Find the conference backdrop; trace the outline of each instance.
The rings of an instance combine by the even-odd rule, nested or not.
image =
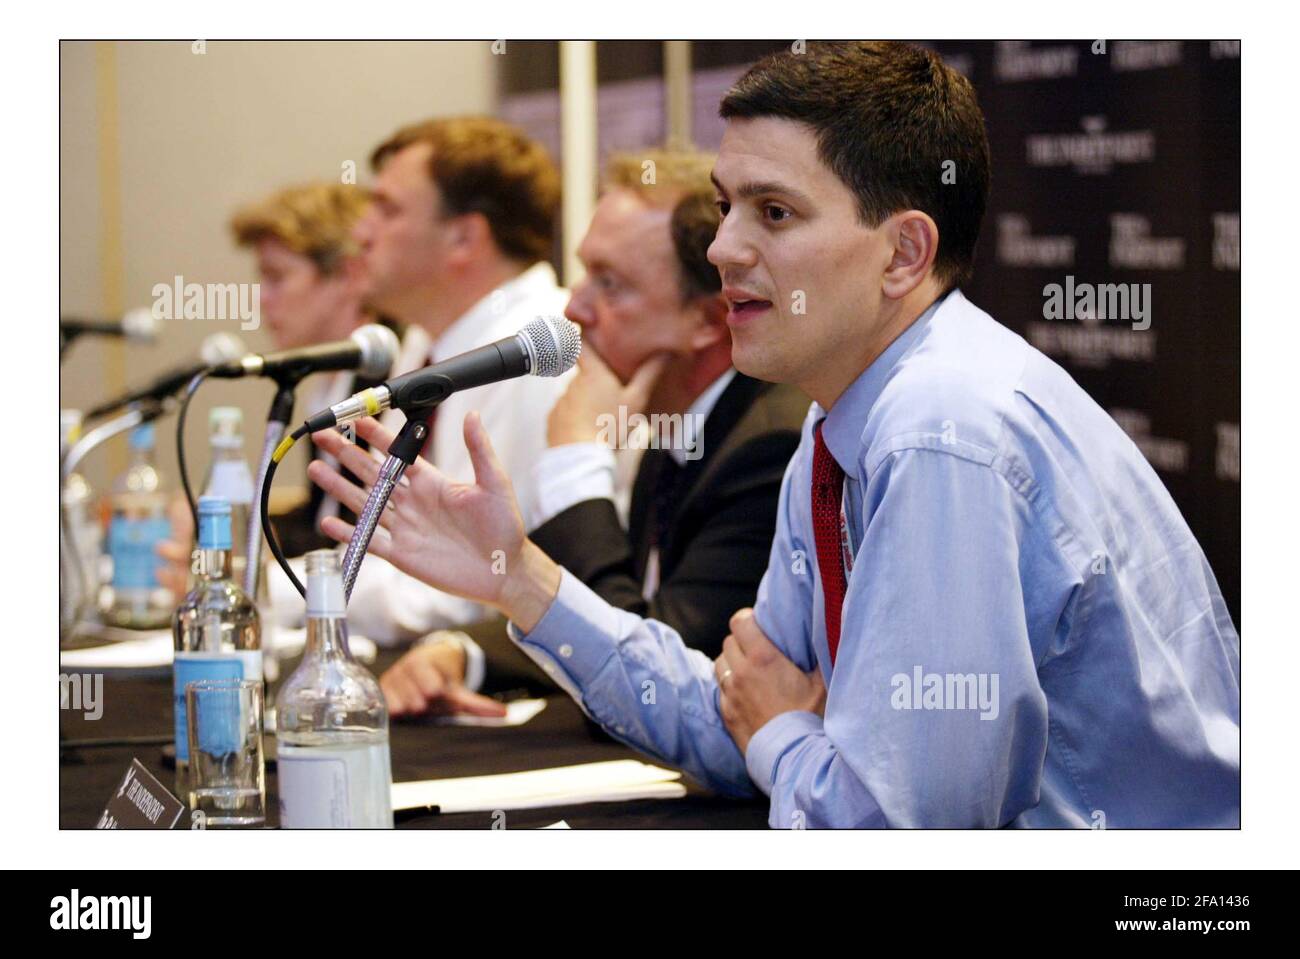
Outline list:
[[[1203,547],[1240,629],[1240,43],[1236,41],[1085,41],[922,42],[973,81],[986,115],[993,162],[992,197],[980,241],[974,280],[964,288],[969,298],[1063,366],[1128,433],[1167,486]],[[633,150],[659,144],[666,136],[661,43],[612,41],[598,44],[600,151]],[[511,41],[504,56],[501,112],[560,153],[557,45]],[[693,44],[694,143],[716,150],[723,128],[715,112],[721,95],[756,57],[795,42],[701,41]]]

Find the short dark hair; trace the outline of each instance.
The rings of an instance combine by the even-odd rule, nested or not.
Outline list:
[[[683,301],[715,295],[721,291],[722,285],[718,269],[707,259],[707,251],[714,240],[719,226],[720,219],[714,193],[697,192],[686,194],[673,208],[670,224],[671,235],[679,267],[679,287]]]
[[[441,194],[445,211],[453,216],[479,212],[486,218],[498,248],[505,254],[531,265],[551,256],[560,192],[560,176],[546,149],[517,128],[495,118],[470,116],[430,120],[400,129],[375,149],[371,157],[372,168],[378,170],[392,155],[416,143],[428,143],[434,148],[428,172]]]
[[[989,190],[990,158],[984,118],[971,83],[930,51],[902,43],[861,41],[809,44],[803,53],[784,51],[764,58],[747,71],[723,98],[720,109],[722,119],[776,117],[803,122],[816,133],[820,159],[856,194],[861,222],[874,227],[898,210],[917,209],[929,215],[939,227],[939,245],[934,268],[935,276],[949,289],[969,280]]]

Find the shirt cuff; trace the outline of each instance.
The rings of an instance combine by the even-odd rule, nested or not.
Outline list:
[[[438,630],[418,640],[416,645],[421,646],[432,645],[442,642],[453,642],[459,645],[465,657],[465,673],[462,685],[472,692],[479,692],[484,682],[486,669],[485,655],[481,647],[466,633],[455,630]]]
[[[530,532],[578,503],[593,499],[614,499],[615,454],[612,450],[597,442],[580,442],[545,449],[536,460],[533,470],[534,485],[536,493],[528,524]]]
[[[561,581],[556,597],[531,632],[525,634],[512,622],[507,626],[509,638],[566,692],[581,705],[581,690],[594,680],[617,650],[616,645],[620,633],[619,612],[561,566]]]
[[[750,739],[745,756],[746,766],[752,780],[765,794],[770,795],[775,782],[778,763],[784,754],[801,739],[808,735],[821,733],[823,729],[823,718],[816,714],[808,711],[790,711],[776,716],[763,725]]]

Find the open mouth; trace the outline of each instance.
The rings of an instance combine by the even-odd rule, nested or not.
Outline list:
[[[735,323],[748,321],[770,309],[772,305],[770,301],[758,299],[749,299],[745,300],[732,300],[727,321]]]

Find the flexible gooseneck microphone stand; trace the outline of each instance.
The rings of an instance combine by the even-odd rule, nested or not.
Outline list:
[[[62,494],[68,480],[88,455],[108,440],[141,425],[159,418],[174,405],[173,401],[151,399],[134,404],[120,415],[90,430],[69,448],[60,465],[60,522],[66,544],[71,554],[71,566],[75,573],[77,594],[73,607],[65,613],[68,631],[72,630],[82,619],[88,600],[94,599],[89,594],[90,577],[82,562],[82,557],[74,529],[62,507]]]
[[[406,470],[414,461],[422,449],[429,432],[428,418],[433,406],[408,411],[408,418],[389,448],[387,457],[380,468],[379,474],[355,525],[353,533],[342,562],[342,570],[345,601],[350,598],[360,566],[365,556],[372,536],[394,488]]]

